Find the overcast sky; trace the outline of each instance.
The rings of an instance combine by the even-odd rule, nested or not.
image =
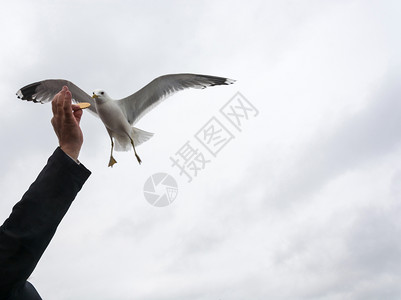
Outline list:
[[[99,119],[85,110],[81,125],[85,139],[79,160],[93,172],[71,207],[30,279],[44,299],[141,299],[145,300],[278,299],[401,299],[401,133],[400,1],[77,1],[16,1],[1,5],[0,34],[2,45],[0,49],[0,131],[2,160],[0,218],[4,220],[38,174],[58,144],[50,123],[52,105],[27,103],[16,98],[15,92],[26,84],[49,78],[69,79],[89,93],[98,88],[105,89],[113,99],[126,97],[160,75],[185,72],[222,76],[238,80],[234,85],[213,87],[203,90],[186,90],[168,99],[140,120],[136,127],[155,133],[154,137],[136,149],[144,164],[139,166],[132,152],[114,152],[118,163],[112,168],[107,167],[110,148],[108,135]],[[173,203],[163,208],[151,206],[144,197],[144,185],[149,176],[160,172],[169,173],[178,183],[178,195]],[[171,161],[187,141],[210,161],[189,181]],[[230,139],[214,157],[195,137],[210,120],[218,120],[230,134]],[[237,91],[248,101],[249,119],[241,118],[241,126],[237,129],[220,111],[235,100]]]

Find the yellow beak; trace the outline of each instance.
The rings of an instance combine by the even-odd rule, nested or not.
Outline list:
[[[94,98],[98,98],[99,97],[95,94],[93,94],[92,97],[92,98],[96,99]]]

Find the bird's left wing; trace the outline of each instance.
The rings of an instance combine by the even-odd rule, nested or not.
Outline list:
[[[117,103],[126,115],[128,122],[132,125],[142,117],[146,113],[166,98],[179,91],[189,88],[203,89],[210,86],[223,85],[231,84],[235,81],[227,78],[207,75],[193,74],[172,74],[161,76],[155,79],[138,91],[130,96],[117,101]]]
[[[88,109],[97,115],[95,104],[93,98],[77,86],[71,82],[67,80],[59,79],[49,79],[30,84],[20,89],[16,94],[19,98],[23,100],[32,101],[36,103],[46,103],[51,101],[57,93],[61,90],[63,86],[67,86],[70,91],[72,95],[72,99],[77,103],[82,102],[87,102],[91,104],[91,105]]]

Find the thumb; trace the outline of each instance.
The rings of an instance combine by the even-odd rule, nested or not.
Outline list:
[[[73,113],[73,115],[76,120],[78,124],[79,125],[81,118],[83,114],[83,110],[77,105],[72,105]]]

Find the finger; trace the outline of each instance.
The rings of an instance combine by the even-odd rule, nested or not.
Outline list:
[[[74,116],[78,124],[79,125],[81,118],[83,114],[83,110],[79,108],[78,110],[74,110],[73,112],[73,116]]]
[[[61,91],[58,94],[58,96],[56,100],[56,112],[58,117],[63,117],[64,115],[63,113],[65,93],[66,91],[64,86]]]
[[[54,116],[57,112],[56,107],[56,99],[57,95],[55,96],[54,96],[51,105],[52,103],[52,110]]]
[[[80,106],[76,104],[72,104],[72,110],[74,111],[81,110],[81,107]]]
[[[63,104],[64,112],[65,113],[67,117],[72,117],[72,95],[70,91],[65,86],[64,100]],[[64,88],[63,89],[64,91]]]
[[[62,102],[64,98],[65,91],[69,89],[65,86],[63,86],[61,90],[55,95],[52,101],[52,106],[53,114],[57,114],[58,109],[60,106],[60,102]]]
[[[73,114],[78,123],[79,126],[79,123],[83,114],[83,110],[82,109],[79,105],[73,104],[72,106]]]
[[[53,97],[52,104],[52,109],[53,115],[56,115],[57,113],[57,104],[59,100],[60,94],[61,96],[60,92],[58,93]]]

